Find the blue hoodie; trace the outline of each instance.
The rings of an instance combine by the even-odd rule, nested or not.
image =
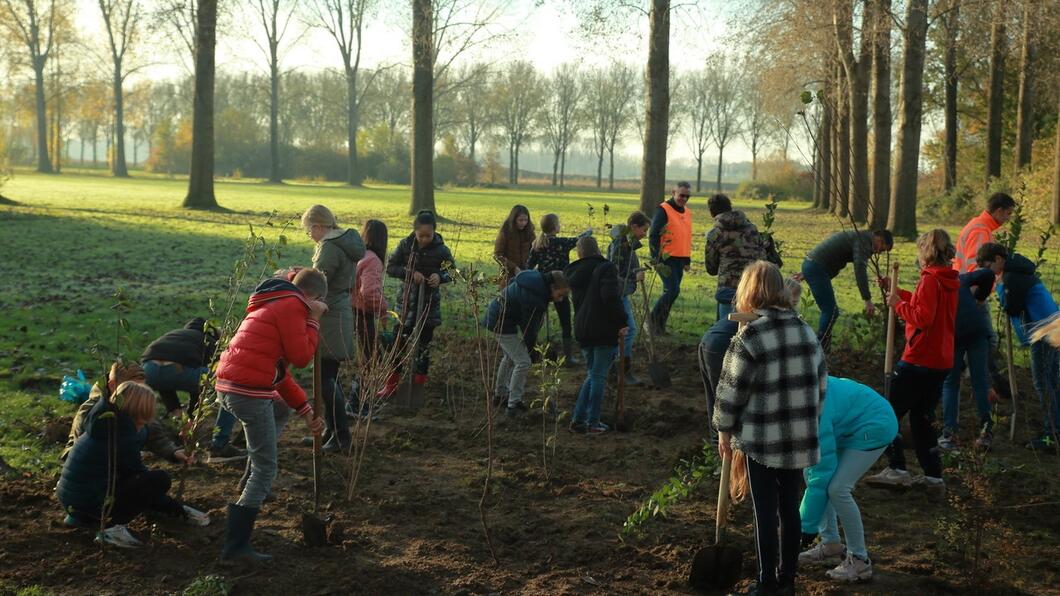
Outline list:
[[[486,328],[496,333],[504,335],[515,334],[521,329],[525,332],[532,324],[535,318],[540,317],[545,311],[551,296],[550,285],[546,278],[546,274],[536,270],[526,270],[519,273],[508,285],[499,297],[493,299],[488,306],[484,322]]]
[[[997,291],[1001,305],[1009,316],[1018,337],[1023,345],[1029,345],[1028,332],[1034,327],[1055,315],[1060,309],[1049,291],[1037,276],[1036,267],[1030,260],[1018,254],[1012,254],[1006,262],[1002,283],[997,284]]]
[[[828,503],[828,487],[837,468],[839,451],[849,449],[869,451],[889,445],[897,435],[898,423],[892,407],[888,401],[869,387],[849,379],[829,376],[826,395],[818,427],[820,458],[817,464],[805,470],[806,487],[800,510],[803,533],[817,533],[824,512]]]

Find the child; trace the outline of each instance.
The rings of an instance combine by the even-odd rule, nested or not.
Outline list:
[[[340,363],[353,359],[354,322],[350,296],[357,264],[365,254],[365,246],[357,230],[340,228],[333,213],[324,205],[313,205],[303,213],[301,223],[306,233],[317,245],[312,259],[313,267],[322,273],[327,281],[327,294],[322,298],[329,308],[320,319],[320,340],[322,396],[327,427],[323,449],[326,452],[344,452],[351,447],[351,438],[345,411],[345,404],[335,398]]]
[[[708,199],[708,209],[715,223],[706,236],[705,264],[708,274],[718,276],[718,285],[715,297],[717,304],[717,320],[725,319],[732,310],[732,300],[742,272],[748,264],[760,259],[767,260],[782,268],[783,262],[776,250],[771,235],[759,233],[757,227],[747,219],[743,212],[733,209],[730,199],[725,194],[715,194]]]
[[[824,355],[813,331],[791,308],[791,298],[779,269],[767,261],[755,261],[744,270],[735,296],[735,311],[758,314],[759,318],[742,327],[733,338],[725,356],[718,386],[713,421],[718,431],[719,451],[722,458],[731,458],[734,447],[744,451],[755,516],[755,529],[758,558],[758,593],[793,593],[798,561],[800,538],[799,496],[802,470],[818,462],[818,416],[827,385]],[[778,545],[778,512],[780,536]]]
[[[493,299],[488,306],[483,325],[495,334],[503,355],[496,374],[494,404],[507,403],[506,415],[513,418],[521,417],[528,410],[523,400],[526,377],[532,363],[525,342],[519,333],[538,324],[541,314],[547,311],[548,303],[564,299],[568,292],[568,283],[563,273],[556,271],[546,273],[538,271],[523,271],[506,287],[499,297]]]
[[[598,434],[608,431],[608,426],[600,421],[600,413],[605,389],[607,373],[618,349],[618,342],[625,335],[627,317],[621,302],[622,290],[615,265],[601,255],[595,237],[583,237],[578,242],[578,260],[568,266],[565,272],[575,298],[576,307],[575,322],[577,339],[582,347],[587,369],[587,376],[580,389],[569,429],[576,433]]]
[[[429,351],[435,329],[441,325],[441,285],[452,281],[449,270],[456,267],[455,260],[440,234],[436,232],[436,217],[431,211],[419,211],[413,222],[414,231],[402,240],[388,259],[387,275],[402,280],[398,301],[400,305],[402,321],[401,341],[409,341],[417,328],[418,288],[426,284],[424,314],[426,320],[422,323],[413,366],[413,383],[420,385],[428,383]],[[396,391],[400,377],[395,371],[380,394],[387,397]]]
[[[98,399],[84,419],[83,432],[76,440],[65,461],[57,488],[57,497],[68,513],[67,525],[92,526],[103,520],[106,528],[96,536],[96,541],[124,548],[135,548],[143,544],[129,532],[126,525],[144,511],[150,509],[175,517],[182,517],[195,526],[207,526],[210,520],[207,515],[175,500],[167,494],[171,484],[169,475],[164,470],[149,470],[142,463],[140,452],[152,431],[148,424],[155,416],[155,393],[144,384],[127,380],[119,386],[108,399]]]
[[[821,542],[798,555],[801,563],[821,562],[846,556],[837,567],[827,572],[828,577],[838,581],[851,582],[869,579],[872,575],[872,565],[867,553],[861,514],[851,493],[857,481],[878,459],[897,434],[897,420],[888,401],[870,388],[852,380],[829,376],[827,394],[819,421],[818,436],[820,448],[820,461],[804,471],[806,490],[803,496],[800,512],[804,547],[809,545],[820,531]],[[846,541],[846,548],[840,541],[837,518],[842,524]]]
[[[899,289],[888,296],[888,304],[906,324],[906,345],[902,356],[896,366],[889,397],[896,416],[899,420],[908,412],[916,456],[925,474],[914,479],[906,469],[902,435],[898,435],[888,449],[889,467],[866,480],[871,484],[881,486],[910,486],[914,484],[927,488],[932,498],[941,498],[945,492],[941,462],[937,447],[937,438],[932,423],[944,381],[953,365],[954,328],[958,297],[959,279],[951,264],[955,250],[947,233],[939,228],[919,236],[917,243],[921,277],[914,293]]]
[[[1028,259],[1018,254],[1011,254],[1001,245],[989,243],[981,247],[977,256],[978,265],[990,267],[995,274],[1002,274],[1002,283],[997,285],[1002,307],[1011,319],[1013,328],[1024,345],[1028,343],[1027,331],[1055,320],[1060,309],[1050,293],[1036,274],[1036,266]],[[1031,348],[1031,369],[1033,382],[1044,412],[1043,434],[1029,443],[1027,448],[1051,451],[1055,449],[1060,435],[1060,358],[1056,348],[1041,339],[1042,334],[1036,333]]]
[[[329,307],[319,299],[327,294],[327,283],[323,275],[315,269],[301,269],[290,282],[280,278],[270,278],[259,285],[249,299],[246,316],[220,359],[215,386],[223,407],[242,422],[251,466],[251,473],[237,502],[229,504],[226,534],[221,559],[225,563],[260,563],[270,560],[272,556],[256,552],[249,543],[257,515],[277,473],[277,454],[276,431],[272,402],[277,391],[288,406],[300,413],[312,434],[320,434],[324,427],[323,420],[315,417],[311,404],[288,370],[288,366],[305,367],[312,361],[317,349],[319,320]]]
[[[383,290],[383,259],[385,259],[388,241],[388,230],[386,224],[380,220],[370,219],[364,225],[365,256],[357,263],[354,286],[350,293],[358,339],[362,357],[368,366],[372,366],[379,362],[381,357],[380,340],[377,329],[377,320],[386,317],[389,308]],[[350,399],[352,403],[359,400],[355,392]],[[354,412],[364,413],[362,408],[353,407]]]
[[[528,209],[522,205],[514,205],[495,238],[494,253],[494,258],[502,267],[501,285],[502,289],[519,273],[527,268],[531,247],[534,241],[534,227],[531,221]]]
[[[562,228],[558,215],[551,213],[544,216],[540,221],[541,232],[532,245],[527,268],[545,272],[557,270],[562,272],[570,263],[569,253],[576,247],[578,239],[592,234],[591,228],[576,237],[557,237]],[[559,319],[562,332],[563,350],[566,365],[571,366],[581,364],[573,350],[571,307],[569,299],[565,297],[562,301],[553,303]],[[527,347],[532,353],[536,344],[536,333],[527,335]],[[544,313],[545,318],[549,315]]]
[[[989,319],[989,311],[981,306],[991,293],[995,279],[995,273],[986,267],[967,273],[959,274],[958,306],[956,320],[961,322],[955,329],[954,364],[943,384],[942,404],[944,428],[938,442],[940,449],[947,450],[957,449],[956,436],[958,425],[961,376],[966,359],[979,417],[979,436],[975,445],[980,449],[989,449],[992,442],[992,413],[989,398],[990,385],[989,372],[991,326]]]
[[[607,258],[615,264],[622,289],[622,303],[627,319],[626,324],[627,332],[625,336],[622,352],[619,356],[624,358],[624,369],[626,373],[626,385],[637,386],[641,382],[632,374],[632,350],[636,333],[636,323],[633,312],[632,296],[638,290],[638,284],[644,280],[645,270],[641,267],[636,251],[642,246],[641,242],[648,234],[651,222],[641,211],[635,211],[628,217],[625,225],[615,225],[610,233],[612,239],[607,251]]]

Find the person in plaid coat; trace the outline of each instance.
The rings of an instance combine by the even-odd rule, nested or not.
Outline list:
[[[791,308],[790,297],[779,269],[767,261],[756,261],[745,269],[737,289],[735,305],[737,312],[753,312],[761,316],[738,331],[725,355],[712,419],[719,435],[719,452],[723,458],[732,458],[732,448],[742,449],[747,458],[747,471],[754,510],[759,571],[757,586],[750,592],[757,594],[793,594],[801,537],[799,508],[802,470],[819,461],[818,419],[827,384],[827,372],[823,353],[814,332]],[[778,512],[780,536],[778,545]]]

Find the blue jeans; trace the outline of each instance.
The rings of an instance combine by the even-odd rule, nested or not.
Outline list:
[[[966,357],[972,388],[978,410],[980,427],[992,428],[991,407],[988,397],[990,386],[988,370],[988,362],[990,346],[988,335],[981,335],[968,338],[958,338],[955,342],[954,365],[943,383],[943,421],[946,428],[954,432],[958,430],[961,375]]]
[[[587,346],[582,349],[588,374],[580,389],[573,415],[572,422],[590,424],[599,422],[607,375],[609,369],[617,351],[617,346]]]
[[[715,294],[715,299],[717,303],[716,316],[718,321],[725,320],[732,311],[733,313],[733,307],[732,303],[735,298],[735,288],[719,287]]]
[[[223,406],[219,407],[211,444],[212,448],[219,448],[223,447],[229,443],[236,418],[232,413],[225,409]]]
[[[278,470],[277,439],[277,426],[273,410],[274,406],[272,399],[253,398],[230,393],[222,393],[221,398],[224,409],[229,411],[242,422],[247,442],[247,454],[250,462],[251,472],[237,504],[244,507],[259,509],[270,491]]]
[[[839,314],[831,278],[823,266],[809,259],[805,259],[802,264],[802,274],[821,313],[817,331],[817,335],[822,344],[826,344],[826,338],[830,337],[832,327]]]
[[[853,498],[852,491],[856,483],[871,467],[879,459],[885,448],[881,447],[871,451],[864,451],[851,449],[839,450],[837,468],[828,486],[828,503],[819,526],[822,543],[831,544],[840,543],[838,521],[842,522],[848,552],[864,559],[868,559],[863,526],[859,508]]]
[[[153,360],[147,360],[142,363],[146,384],[158,393],[168,412],[182,407],[177,395],[178,390],[189,394],[188,409],[194,410],[200,395],[200,380],[209,370],[204,367],[187,367],[174,363],[163,364]]]
[[[1031,368],[1033,383],[1040,400],[1043,410],[1044,430],[1045,434],[1055,434],[1060,428],[1060,359],[1058,350],[1042,340],[1031,345]]]
[[[664,329],[672,307],[679,295],[684,272],[685,260],[670,259],[665,262],[671,268],[667,276],[662,276],[663,292],[652,309],[652,317],[654,324],[660,328]]]
[[[623,349],[623,355],[627,358],[632,357],[632,350],[637,332],[636,322],[634,317],[631,297],[628,295],[622,297],[622,302],[626,317],[626,325],[628,330],[624,340]]]

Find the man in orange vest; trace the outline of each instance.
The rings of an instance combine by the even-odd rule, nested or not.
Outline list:
[[[1016,206],[1014,199],[1006,193],[999,192],[992,195],[988,200],[985,210],[966,224],[959,235],[956,245],[956,256],[953,262],[953,267],[960,273],[967,273],[977,269],[976,256],[979,247],[984,244],[994,242],[993,233],[1010,219]]]
[[[665,334],[670,311],[679,294],[683,275],[690,267],[692,251],[692,211],[686,206],[690,196],[690,183],[682,181],[673,188],[671,198],[660,204],[653,217],[649,235],[649,246],[653,262],[666,264],[670,270],[663,277],[663,292],[653,308],[650,321],[645,322],[649,332],[655,335]]]

